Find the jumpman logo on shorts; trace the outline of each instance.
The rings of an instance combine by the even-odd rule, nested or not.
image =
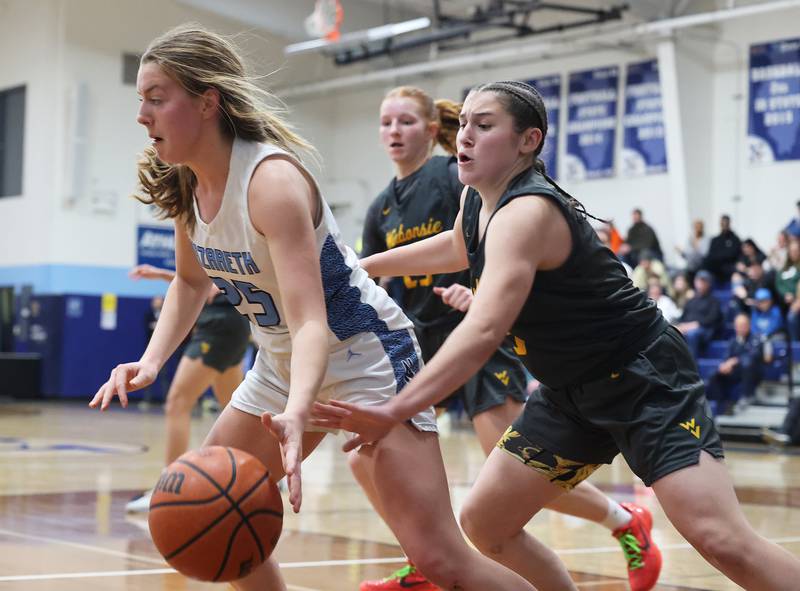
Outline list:
[[[350,348],[348,348],[347,353],[347,357],[346,361],[349,362],[353,357],[360,356],[363,354],[355,352]]]

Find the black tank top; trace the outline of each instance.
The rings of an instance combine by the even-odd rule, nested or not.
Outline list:
[[[555,270],[537,271],[532,289],[511,330],[517,354],[535,377],[551,388],[580,384],[609,374],[631,359],[668,327],[654,302],[632,284],[620,262],[614,254],[602,244],[586,218],[540,173],[531,168],[514,178],[499,201],[493,215],[512,200],[524,195],[538,195],[548,198],[556,204],[568,223],[572,240],[572,249],[565,263]],[[477,287],[485,262],[484,242],[491,223],[490,217],[483,239],[479,240],[478,229],[479,215],[482,203],[477,191],[471,188],[466,197],[462,218],[473,289]]]
[[[455,157],[433,156],[422,167],[401,181],[394,179],[378,196],[369,208],[364,230],[362,256],[367,256],[393,248],[413,243],[453,228],[459,209],[459,203],[462,187],[450,169],[455,164]],[[454,283],[468,285],[469,273],[465,272],[424,276],[409,276],[396,279],[400,284],[399,302],[404,311],[418,328],[456,325],[464,315],[444,303],[439,296],[433,293],[433,286],[446,287]]]

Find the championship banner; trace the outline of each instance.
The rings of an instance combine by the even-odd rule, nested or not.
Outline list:
[[[800,159],[800,39],[789,39],[750,46],[748,130],[748,158],[751,163],[764,163]]]
[[[175,243],[174,232],[171,227],[153,226],[141,226],[137,226],[137,264],[148,264],[156,267],[175,270]]]
[[[661,173],[667,171],[667,162],[660,81],[657,59],[644,62],[629,64],[626,70],[625,105],[625,114],[623,120],[623,130],[622,173],[627,176],[641,176],[647,174]]]
[[[540,157],[545,164],[547,175],[554,179],[558,179],[557,156],[558,152],[559,126],[561,102],[561,74],[557,74],[549,76],[535,78],[525,81],[537,89],[541,95],[547,111],[548,123],[547,136]]]
[[[609,177],[614,175],[614,156],[616,129],[619,70],[616,66],[584,71],[569,73],[567,139],[566,157],[564,165],[565,177],[570,180],[582,180]]]

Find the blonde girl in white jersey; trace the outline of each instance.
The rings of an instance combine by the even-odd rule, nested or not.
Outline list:
[[[352,252],[341,244],[336,227],[313,179],[300,162],[298,151],[312,149],[257,100],[259,90],[247,80],[240,58],[230,42],[197,26],[182,26],[153,41],[142,57],[137,84],[143,102],[137,118],[153,141],[140,164],[139,175],[147,203],[154,203],[175,222],[177,269],[150,344],[139,361],[117,366],[89,404],[105,410],[116,395],[126,407],[127,392],[147,386],[196,320],[212,280],[251,321],[259,348],[258,360],[210,432],[205,444],[234,446],[257,456],[277,478],[287,473],[290,503],[296,512],[301,507],[301,462],[319,443],[326,433],[308,429],[311,404],[319,397],[379,404],[398,392],[419,367],[419,351],[409,322],[358,266]],[[432,411],[428,409],[396,428],[379,443],[356,451],[360,472],[373,476],[363,485],[370,500],[394,532],[406,553],[433,582],[446,590],[533,590],[522,578],[467,547],[453,516]],[[238,590],[286,590],[276,561],[272,558],[233,584]]]

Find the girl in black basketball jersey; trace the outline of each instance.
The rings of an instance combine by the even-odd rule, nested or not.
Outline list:
[[[467,186],[454,230],[416,244],[370,257],[362,263],[372,275],[385,276],[458,271],[469,266],[475,298],[467,314],[439,351],[396,399],[371,410],[348,404],[317,405],[317,424],[341,426],[360,434],[344,447],[348,449],[378,440],[397,424],[470,379],[510,332],[524,344],[523,362],[543,384],[492,452],[462,510],[461,525],[477,547],[533,582],[537,574],[531,560],[531,537],[522,528],[536,512],[621,452],[635,473],[654,490],[671,523],[713,565],[743,588],[761,591],[790,591],[800,579],[800,560],[756,534],[741,511],[725,464],[718,434],[708,414],[701,378],[680,334],[665,322],[652,301],[633,287],[617,259],[598,240],[581,205],[546,176],[539,157],[547,130],[547,115],[540,95],[532,86],[515,82],[498,82],[473,88],[463,105],[458,141],[459,179]],[[636,534],[629,540],[631,549],[651,544],[650,538]]]
[[[395,177],[371,204],[365,221],[362,256],[368,256],[418,241],[452,229],[459,211],[459,200],[463,187],[458,178],[458,165],[455,157],[460,105],[448,100],[434,100],[422,89],[403,85],[388,92],[380,106],[380,141],[395,167]],[[467,383],[438,405],[445,406],[454,397],[460,397],[485,453],[489,454],[509,424],[521,414],[526,395],[527,373],[507,339]],[[399,289],[390,289],[414,324],[424,360],[430,360],[463,317],[468,305],[469,272],[411,276],[391,279]],[[652,520],[646,508],[627,503],[621,505],[587,482],[583,482],[572,492],[553,501],[548,508],[606,525],[620,539],[642,519]],[[407,565],[383,580],[364,581],[359,591],[390,591],[412,583],[420,591],[434,591],[438,588],[425,580],[413,565]],[[657,547],[653,544],[650,549],[637,555],[631,573],[637,582],[632,591],[647,591],[655,585],[662,560]],[[563,581],[552,575],[552,569],[541,569],[544,577],[532,582],[541,588],[556,587]],[[433,156],[432,151],[437,142],[450,156]],[[547,562],[558,565],[557,557],[545,549]],[[353,469],[359,480],[368,484],[368,478]],[[559,572],[568,581],[566,569]]]

